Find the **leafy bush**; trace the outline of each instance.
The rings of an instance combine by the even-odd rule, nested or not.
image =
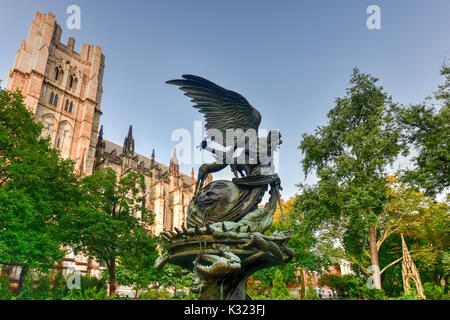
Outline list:
[[[67,289],[66,294],[63,298],[63,300],[100,300],[111,299],[107,297],[106,283],[106,279],[99,279],[95,277],[81,276],[80,279],[80,289]]]
[[[3,272],[0,277],[0,300],[10,300],[13,296],[13,294],[10,288],[10,280],[9,275],[5,272]]]
[[[270,298],[274,300],[286,300],[290,298],[289,291],[286,286],[286,285],[283,274],[282,273],[279,269],[277,269],[274,276],[273,281],[272,289],[271,293]]]
[[[171,295],[169,291],[164,288],[160,289],[149,289],[145,291],[141,294],[139,299],[142,300],[167,300],[171,299]]]
[[[309,278],[308,277],[307,285],[305,293],[304,300],[320,300],[320,299],[314,286]]]
[[[368,300],[385,300],[386,298],[384,290],[380,289],[374,289],[376,288],[371,289],[366,286],[364,286],[362,292],[363,290],[363,298],[367,299]]]
[[[363,298],[368,294],[364,291],[369,288],[365,286],[363,279],[355,275],[348,274],[343,276],[338,275],[334,274],[325,274],[320,277],[318,282],[319,286],[327,286],[332,289],[336,291],[338,297],[343,298],[350,298],[352,299]]]
[[[63,276],[61,272],[58,272],[52,282],[52,285],[50,291],[50,295],[52,300],[61,300],[67,295],[68,291],[66,280]]]
[[[102,288],[103,289],[99,289],[95,287],[89,287],[91,288],[81,289],[73,289],[69,290],[67,295],[62,299],[65,300],[104,300],[111,299],[107,297],[106,290]]]
[[[37,278],[32,272],[28,272],[26,276],[25,276],[23,288],[19,295],[15,298],[18,300],[48,300],[50,296],[50,281],[48,275],[44,274],[39,274]]]
[[[450,300],[450,299],[449,295],[445,293],[445,287],[443,286],[438,286],[431,283],[424,283],[424,292],[427,299],[434,300]]]

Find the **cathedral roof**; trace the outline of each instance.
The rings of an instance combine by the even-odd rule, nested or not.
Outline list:
[[[115,150],[117,155],[120,155],[122,153],[123,147],[117,144],[105,139],[106,140],[102,140],[105,142],[105,151],[106,153],[110,153],[114,151]],[[143,161],[146,168],[150,168],[151,166],[151,159],[145,156],[138,153],[134,153],[138,158],[138,162],[139,164],[142,160]],[[165,173],[169,172],[169,167],[155,160],[155,164],[161,169],[161,173],[165,174]],[[183,178],[183,182],[188,185],[192,184],[191,180],[191,176],[184,173],[181,173],[181,174]]]

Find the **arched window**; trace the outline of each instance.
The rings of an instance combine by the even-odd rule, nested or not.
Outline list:
[[[69,101],[67,98],[64,109],[66,111],[68,111],[69,105]]]
[[[55,131],[55,127],[56,119],[50,112],[42,117],[42,122],[44,126],[44,127],[42,131],[41,136],[45,138],[49,138],[52,139],[54,135]]]
[[[69,158],[71,145],[72,137],[72,128],[70,124],[66,121],[63,121],[59,123],[56,136],[56,146],[59,150],[60,148],[61,157],[65,159]]]
[[[59,80],[60,72],[58,67],[56,68],[55,69],[55,80],[58,81]]]
[[[53,91],[52,93],[51,91],[49,102],[49,104],[53,105],[54,95]]]
[[[77,79],[73,74],[70,78],[69,84],[69,88],[76,89],[77,83]]]
[[[53,105],[56,106],[57,106],[58,102],[58,94],[56,94],[54,98]]]
[[[71,100],[69,110],[70,114],[72,111],[73,106],[73,102]]]

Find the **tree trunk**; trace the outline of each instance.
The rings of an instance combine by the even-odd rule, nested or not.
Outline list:
[[[115,259],[111,259],[110,261],[109,268],[109,297],[111,297],[115,295],[117,287],[116,281],[115,268]]]
[[[374,288],[379,289],[381,289],[381,277],[379,264],[378,257],[377,243],[376,234],[376,230],[375,225],[370,225],[369,228],[369,235],[370,253],[372,269],[372,276],[374,287]]]
[[[25,267],[21,267],[21,271],[19,276],[19,280],[18,289],[17,288],[18,293],[22,292],[24,284],[24,280],[27,274],[29,269]]]
[[[301,287],[300,296],[301,299],[304,299],[306,290],[305,289],[305,285],[304,272],[303,268],[300,267],[299,269],[300,273],[300,283]]]

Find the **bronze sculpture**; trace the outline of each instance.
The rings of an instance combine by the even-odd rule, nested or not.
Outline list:
[[[253,139],[244,133],[253,130],[256,134],[261,120],[261,115],[246,99],[237,93],[223,88],[201,77],[190,75],[183,75],[183,79],[166,82],[179,86],[204,116],[206,121],[206,137],[200,147],[214,154],[217,162],[202,165],[199,170],[195,194],[188,208],[186,226],[161,234],[168,246],[155,263],[155,268],[162,268],[166,262],[178,265],[194,272],[191,290],[202,293],[200,299],[228,299],[241,300],[250,298],[245,292],[246,278],[257,270],[291,261],[294,252],[286,246],[290,238],[290,232],[275,232],[272,236],[263,235],[273,222],[273,215],[280,200],[280,179],[273,169],[273,155],[281,141],[279,132],[272,129],[267,137],[257,137]],[[203,187],[205,177],[210,173],[222,170],[229,165],[234,175],[232,181],[219,180]],[[257,207],[269,187],[270,199],[263,208]],[[222,150],[209,146],[208,139],[223,147]],[[230,130],[242,133],[228,137]],[[224,135],[226,140],[216,138],[220,135]],[[240,156],[235,155],[241,149]]]

